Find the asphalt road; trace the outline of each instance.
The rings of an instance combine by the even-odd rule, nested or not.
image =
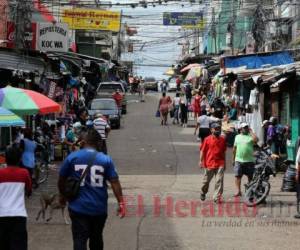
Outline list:
[[[231,166],[231,149],[227,153],[227,170],[225,178],[225,188],[224,197],[228,205],[224,210],[226,214],[220,214],[220,208],[216,207],[210,203],[212,192],[208,194],[208,207],[202,206],[196,214],[192,208],[191,202],[199,202],[199,192],[202,176],[198,166],[199,146],[193,133],[194,120],[189,121],[190,128],[182,128],[176,125],[160,126],[160,121],[155,116],[159,95],[148,93],[145,103],[137,102],[138,96],[129,96],[128,114],[123,117],[121,130],[113,130],[109,136],[108,150],[116,165],[124,191],[128,197],[128,211],[130,216],[121,220],[115,215],[116,203],[110,189],[109,208],[109,215],[104,233],[105,241],[105,249],[117,250],[152,249],[251,249],[298,249],[300,243],[299,234],[299,224],[295,225],[285,224],[276,226],[276,220],[293,222],[292,216],[295,209],[292,205],[289,211],[285,210],[279,212],[279,200],[283,202],[283,210],[295,200],[293,194],[283,194],[279,192],[280,186],[280,177],[272,181],[272,198],[274,207],[266,206],[262,207],[255,216],[251,216],[252,210],[246,211],[242,210],[237,214],[232,214],[234,208],[232,198],[234,191],[234,179]],[[39,196],[41,192],[56,192],[57,169],[53,168],[51,172],[50,180],[37,190],[27,202],[29,215],[28,221],[29,235],[29,250],[57,250],[72,249],[72,242],[69,224],[65,226],[60,212],[56,211],[53,220],[47,224],[41,221],[36,222],[35,218],[39,208]],[[270,225],[262,224],[268,221],[274,224]]]

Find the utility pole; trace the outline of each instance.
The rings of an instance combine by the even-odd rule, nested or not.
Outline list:
[[[122,53],[121,44],[121,32],[123,31],[122,28],[122,24],[123,12],[121,9],[120,16],[120,27],[118,35],[117,56],[117,60],[120,60],[121,58],[121,51]]]
[[[216,33],[216,29],[215,14],[215,9],[216,8],[212,7],[212,35],[214,42],[214,51],[216,55],[217,53],[217,44]]]
[[[200,53],[200,47],[199,49],[200,45],[200,28],[197,28],[196,31],[196,42],[197,40],[196,49],[196,55],[199,55]]]
[[[231,36],[231,52],[233,56],[234,54],[234,35],[235,23],[236,17],[234,9],[234,4],[235,0],[232,0],[231,3],[232,14],[232,18],[230,30]]]
[[[14,43],[16,48],[21,49],[26,48],[26,31],[30,30],[31,26],[32,10],[33,6],[31,1],[18,0],[14,0],[16,1],[11,2],[10,7],[11,13],[11,20],[13,20],[14,21],[15,31]]]

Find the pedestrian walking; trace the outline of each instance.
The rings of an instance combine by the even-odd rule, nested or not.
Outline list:
[[[86,177],[80,186],[78,197],[73,200],[69,201],[69,212],[72,223],[72,231],[74,250],[86,250],[88,240],[90,250],[99,250],[103,249],[103,231],[107,217],[107,210],[108,194],[106,181],[110,182],[111,186],[119,205],[119,217],[125,217],[125,209],[122,194],[122,190],[114,164],[110,156],[104,154],[98,151],[101,146],[101,135],[94,129],[90,129],[84,134],[85,148],[69,155],[62,164],[59,174],[58,188],[64,197],[66,181],[68,177],[74,177],[79,179],[85,169],[89,166]]]
[[[204,168],[204,172],[203,183],[201,190],[200,198],[203,202],[206,198],[206,195],[208,191],[210,183],[213,177],[217,178],[216,179],[215,188],[213,199],[217,203],[222,201],[223,188],[223,184],[225,168],[226,143],[225,138],[221,134],[221,127],[219,123],[213,123],[211,126],[211,131],[212,135],[208,136],[200,146],[200,160],[199,164],[201,168]]]
[[[33,139],[33,135],[31,129],[27,128],[24,132],[24,139],[22,139],[20,143],[20,147],[23,153],[22,154],[22,166],[26,169],[27,169],[32,180],[34,170],[35,166],[35,152],[37,148],[37,144]]]
[[[111,129],[107,121],[107,119],[101,114],[99,113],[95,115],[95,119],[93,122],[94,129],[100,134],[102,141],[102,147],[101,151],[105,154],[107,154],[108,150],[107,149],[107,145],[106,141],[109,133],[111,130]]]
[[[176,95],[173,100],[174,111],[173,124],[175,124],[175,121],[178,125],[179,123],[179,112],[181,99],[180,97],[180,93],[176,93]]]
[[[193,108],[194,115],[194,119],[197,121],[199,115],[201,110],[200,104],[201,102],[201,96],[199,95],[199,91],[197,91],[192,104]]]
[[[21,161],[22,153],[20,149],[16,147],[9,147],[6,151],[6,159],[7,167],[0,170],[0,249],[7,250],[28,250],[27,243],[28,240],[27,235],[27,213],[25,205],[25,195],[29,196],[32,191],[32,182],[28,171],[21,167]]]
[[[201,101],[200,105],[201,111],[204,110],[208,110],[210,108],[208,100],[206,96],[204,95],[202,95]]]
[[[169,96],[168,95],[167,97],[165,92],[163,92],[162,96],[159,101],[158,110],[160,111],[161,119],[161,125],[167,125],[167,121],[168,117],[169,109],[171,102],[171,100]]]
[[[207,116],[207,112],[206,110],[202,110],[201,112],[201,116],[199,117],[198,118],[196,127],[194,133],[195,136],[199,128],[198,136],[197,140],[202,142],[203,143],[205,138],[209,136],[211,132],[210,131],[210,126],[211,120],[209,116]]]
[[[187,83],[184,90],[185,90],[185,94],[187,103],[188,105],[191,104],[192,94],[192,87],[190,83],[191,82],[187,82]]]
[[[167,81],[164,79],[163,78],[161,85],[160,84],[161,89],[162,94],[163,93],[167,91]]]
[[[237,192],[233,197],[238,197],[242,195],[241,190],[241,184],[242,176],[245,175],[248,177],[248,181],[249,183],[252,179],[254,171],[254,146],[258,141],[257,137],[252,131],[247,123],[242,123],[240,127],[241,127],[241,134],[237,135],[235,138],[233,150],[233,159],[234,165],[235,181]]]
[[[141,80],[139,87],[139,92],[140,102],[145,102],[145,84],[144,80]]]
[[[182,127],[186,127],[187,126],[188,116],[188,108],[187,104],[188,105],[185,100],[181,99],[180,105],[180,109],[181,125]]]

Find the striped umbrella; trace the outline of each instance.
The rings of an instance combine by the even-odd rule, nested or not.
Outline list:
[[[8,86],[4,88],[0,88],[0,106],[5,108],[19,115],[25,115],[46,114],[60,112],[61,108],[60,105],[49,98],[37,92],[25,89],[16,88]]]
[[[25,122],[18,116],[12,112],[2,107],[0,107],[0,127],[21,127],[25,126]]]

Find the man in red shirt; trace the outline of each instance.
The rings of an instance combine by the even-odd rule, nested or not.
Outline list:
[[[117,91],[112,95],[113,98],[116,102],[118,107],[121,108],[122,106],[123,95],[120,93],[119,89],[115,90]]]
[[[221,127],[219,123],[211,123],[211,129],[212,135],[208,136],[200,146],[200,160],[199,164],[205,171],[203,181],[203,185],[201,189],[201,193],[200,198],[203,202],[205,200],[209,187],[210,182],[215,175],[216,179],[215,190],[213,199],[217,203],[221,202],[222,195],[223,191],[223,183],[225,167],[225,163],[226,143],[225,138],[221,134]]]
[[[6,152],[6,162],[8,166],[7,168],[0,169],[0,249],[8,249],[27,250],[27,233],[26,224],[27,214],[25,206],[25,194],[30,195],[32,188],[31,179],[29,173],[26,169],[20,167],[22,153],[19,148],[13,147],[9,147]]]

